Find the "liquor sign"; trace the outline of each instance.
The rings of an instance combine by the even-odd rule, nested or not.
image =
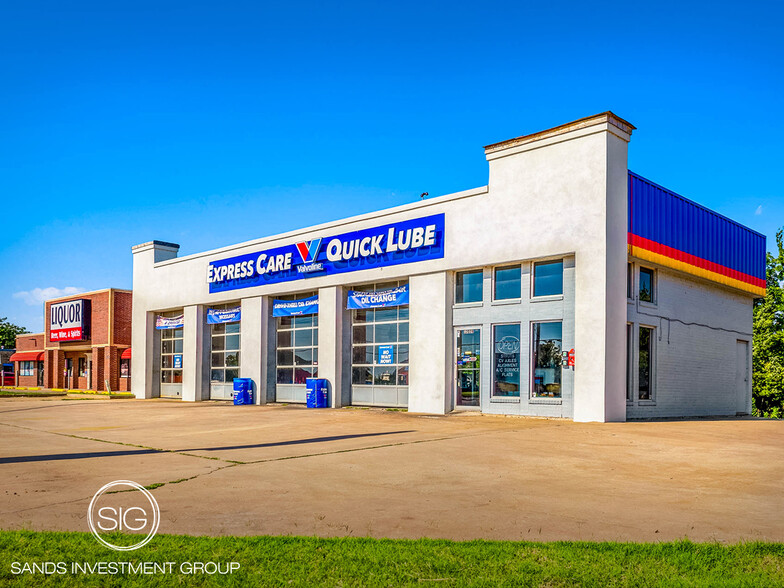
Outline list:
[[[49,341],[54,342],[81,341],[87,339],[89,323],[89,301],[85,299],[50,304],[49,315],[49,322],[50,330]]]

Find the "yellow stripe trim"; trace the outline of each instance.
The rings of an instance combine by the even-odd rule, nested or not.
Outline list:
[[[766,289],[702,268],[697,267],[691,264],[678,260],[629,244],[628,246],[629,254],[635,257],[674,269],[747,292],[757,296],[764,297],[766,293]]]

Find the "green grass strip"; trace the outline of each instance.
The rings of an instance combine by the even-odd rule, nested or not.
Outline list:
[[[54,397],[67,396],[63,391],[62,393],[56,392],[44,392],[28,390],[18,390],[0,389],[0,397]]]
[[[201,537],[158,535],[142,549],[131,552],[114,552],[102,546],[88,533],[1,531],[0,536],[1,567],[0,584],[20,586],[206,586],[432,586],[665,587],[719,586],[768,587],[784,586],[784,544],[755,542],[736,544],[677,542],[651,544],[617,543],[557,542],[549,543],[480,541],[456,542],[441,540],[396,540],[357,538],[261,537]],[[12,574],[12,562],[48,562],[134,562],[174,562],[172,574],[138,575]],[[186,574],[179,570],[181,562],[238,562],[242,567],[231,575]]]

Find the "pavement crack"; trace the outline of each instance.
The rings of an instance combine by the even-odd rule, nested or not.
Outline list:
[[[238,464],[245,465],[281,461],[304,458],[339,454],[372,450],[391,447],[411,445],[472,437],[480,435],[484,433],[478,433],[474,435],[466,435],[458,437],[441,437],[437,438],[385,444],[371,446],[367,447],[343,449],[316,453],[287,456],[241,462]]]

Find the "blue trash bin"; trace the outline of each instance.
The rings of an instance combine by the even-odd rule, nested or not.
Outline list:
[[[233,383],[233,388],[234,392],[233,399],[234,405],[249,405],[253,404],[252,381],[250,378],[234,378]]]
[[[306,378],[306,406],[309,408],[328,408],[328,387],[326,379],[318,378]]]

